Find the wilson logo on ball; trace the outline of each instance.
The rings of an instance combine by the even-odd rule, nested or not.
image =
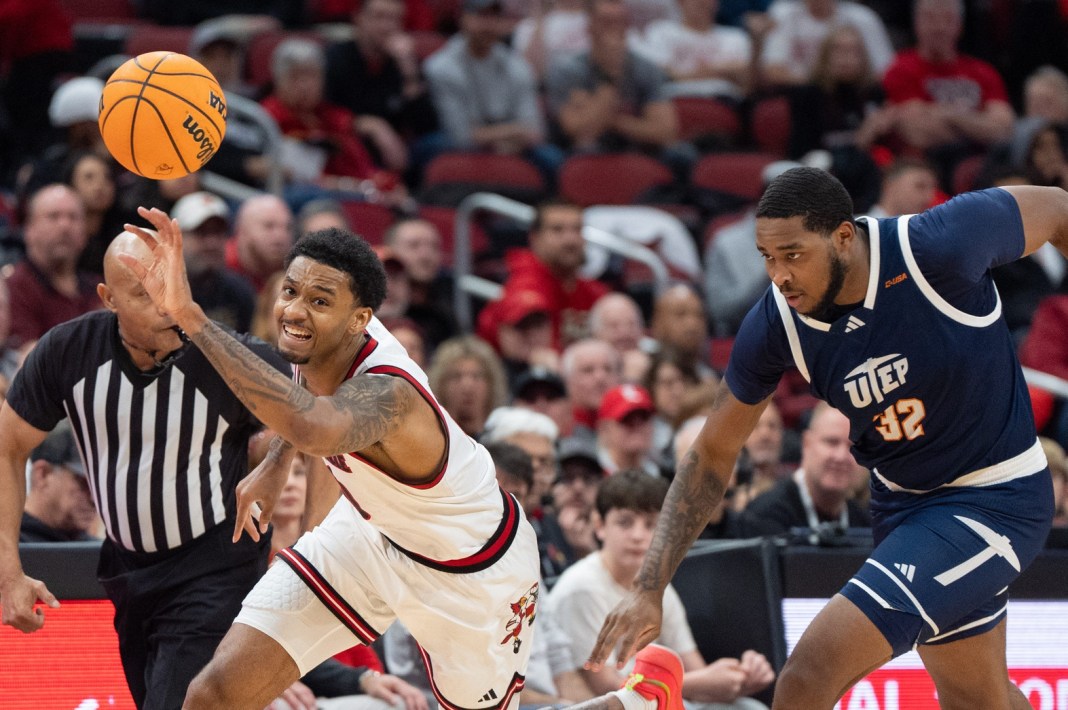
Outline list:
[[[198,122],[188,113],[183,123],[183,126],[194,140],[200,144],[200,149],[195,157],[201,161],[201,165],[205,164],[215,152],[215,147],[209,135],[200,127]]]
[[[216,109],[221,117],[225,119],[227,116],[226,104],[221,96],[217,96],[213,90],[209,94],[209,103],[212,108]]]

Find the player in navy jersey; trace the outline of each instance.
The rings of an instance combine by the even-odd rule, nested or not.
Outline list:
[[[371,644],[398,618],[418,641],[436,699],[442,707],[505,710],[517,708],[530,649],[539,593],[538,554],[535,535],[516,499],[499,488],[490,453],[462,431],[429,390],[426,376],[373,314],[385,296],[385,271],[371,247],[357,236],[335,229],[312,232],[293,245],[274,312],[279,324],[279,351],[296,366],[294,378],[282,377],[252,351],[208,320],[190,297],[177,223],[160,210],[139,210],[157,229],[158,235],[128,225],[151,249],[152,258],[124,257],[161,310],[170,315],[244,403],[278,435],[267,459],[239,489],[237,538],[254,502],[263,507],[258,522],[262,532],[286,479],[293,448],[323,459],[330,475],[309,475],[309,500],[336,500],[322,519],[314,512],[304,519],[304,528],[320,523],[285,550],[249,595],[212,661],[191,685],[185,707],[259,710],[288,685],[329,656],[359,643]],[[254,536],[258,530],[249,519],[246,529]]]
[[[1005,655],[1007,587],[1041,550],[1052,519],[1052,486],[1046,460],[1037,441],[1026,388],[989,270],[1052,243],[1068,256],[1068,193],[1056,188],[1016,187],[965,194],[917,216],[853,221],[851,200],[839,181],[823,171],[797,167],[771,182],[758,206],[756,246],[764,257],[772,286],[745,318],[710,416],[697,441],[679,465],[653,543],[631,593],[607,619],[588,662],[596,670],[615,649],[621,662],[658,635],[663,590],[726,488],[738,454],[787,367],[796,366],[810,382],[812,391],[850,417],[854,457],[870,469],[875,550],[858,572],[815,618],[785,665],[776,690],[774,709],[828,710],[859,678],[915,646],[933,679],[943,708],[1023,709],[1030,706],[1008,678]]]

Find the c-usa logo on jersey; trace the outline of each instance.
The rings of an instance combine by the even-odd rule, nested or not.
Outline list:
[[[888,394],[905,383],[909,366],[907,358],[896,353],[876,358],[870,358],[847,374],[844,384],[844,388],[850,398],[851,404],[859,410],[873,403],[882,403]]]

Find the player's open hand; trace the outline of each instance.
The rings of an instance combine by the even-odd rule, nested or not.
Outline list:
[[[616,651],[616,669],[622,669],[634,654],[659,636],[662,619],[662,594],[641,590],[631,590],[606,618],[589,658],[585,664],[585,668],[594,672],[601,670],[607,657]]]
[[[43,603],[52,608],[57,608],[61,605],[43,582],[21,574],[0,587],[0,608],[2,608],[2,623],[25,633],[31,633],[41,628],[45,621],[44,610],[37,605]]]
[[[368,679],[362,683],[366,694],[384,701],[394,708],[402,707],[406,710],[428,710],[428,705],[426,697],[420,690],[397,676],[386,674],[368,674]]]
[[[193,304],[184,261],[181,230],[176,220],[157,208],[147,209],[139,206],[138,214],[152,224],[154,231],[129,224],[124,225],[125,230],[139,237],[147,248],[147,253],[141,258],[132,254],[120,254],[119,259],[135,274],[156,306],[176,319]]]

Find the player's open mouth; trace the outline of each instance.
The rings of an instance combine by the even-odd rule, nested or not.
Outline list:
[[[308,340],[312,337],[310,332],[300,328],[288,325],[283,325],[283,330],[286,335],[294,339],[303,341]]]

